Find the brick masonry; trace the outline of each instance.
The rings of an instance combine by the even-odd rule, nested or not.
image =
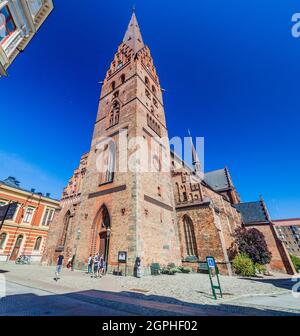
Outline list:
[[[119,251],[126,251],[128,255],[128,271],[132,274],[136,258],[140,256],[145,273],[149,273],[149,266],[155,262],[165,266],[170,263],[185,264],[189,254],[184,223],[188,217],[195,239],[195,254],[202,261],[208,255],[214,255],[223,274],[233,274],[227,252],[233,241],[233,231],[242,225],[241,216],[233,205],[240,200],[233,186],[223,192],[216,192],[197,176],[194,171],[185,165],[171,153],[170,159],[172,170],[165,172],[160,168],[164,149],[169,151],[168,133],[167,129],[161,88],[149,48],[143,45],[136,19],[134,14],[124,41],[120,45],[108,70],[103,83],[90,151],[82,156],[79,167],[75,171],[63,193],[60,210],[57,214],[50,228],[49,236],[43,259],[44,263],[50,264],[56,261],[58,253],[64,249],[65,261],[75,255],[77,268],[85,268],[90,254],[108,251],[108,262],[110,271],[117,268]],[[103,175],[97,168],[101,151],[98,145],[104,137],[111,137],[117,144],[115,151],[116,167],[120,167],[120,154],[126,154],[132,159],[134,153],[150,150],[153,139],[157,145],[157,151],[148,159],[140,158],[141,165],[152,165],[158,167],[154,172],[124,171],[117,170],[112,179],[103,184]],[[124,148],[117,143],[123,135],[122,130],[126,130],[125,137],[130,145]],[[144,149],[132,141],[137,137],[145,143]],[[274,265],[280,261],[280,256],[275,253]],[[272,249],[277,249],[273,243]]]

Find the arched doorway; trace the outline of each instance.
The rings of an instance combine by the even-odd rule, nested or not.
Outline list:
[[[10,258],[11,261],[15,261],[18,258],[22,244],[24,236],[23,235],[19,235],[17,238],[13,251]]]
[[[94,241],[92,247],[92,254],[97,254],[95,253],[103,254],[106,267],[106,271],[107,270],[109,255],[109,249],[111,234],[111,225],[110,216],[107,208],[104,204],[98,212],[95,219],[94,226],[95,227],[94,232]]]
[[[198,253],[197,246],[194,229],[194,225],[191,219],[188,215],[186,215],[183,217],[183,221],[185,240],[186,256],[198,257]]]

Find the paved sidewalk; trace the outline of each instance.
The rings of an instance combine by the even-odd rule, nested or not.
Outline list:
[[[44,302],[56,300],[63,303],[68,307],[67,300],[75,300],[83,306],[88,305],[87,311],[97,315],[113,312],[120,312],[120,314],[161,316],[176,315],[200,316],[213,315],[254,315],[275,316],[300,314],[300,311],[293,306],[280,306],[280,294],[290,295],[291,282],[289,278],[255,279],[244,279],[225,277],[221,279],[225,295],[223,300],[214,301],[211,295],[207,275],[192,274],[188,275],[149,277],[138,279],[132,277],[122,278],[108,275],[100,279],[94,279],[83,272],[64,270],[59,281],[55,283],[54,278],[55,268],[30,265],[20,265],[0,263],[0,271],[6,278],[10,287],[17,286],[23,286],[31,293],[37,293],[33,299],[34,304],[39,305],[42,297]],[[262,306],[264,299],[262,295],[278,297],[279,304]],[[260,294],[260,300],[249,302],[241,296]],[[19,303],[18,292],[10,291],[8,297],[16,299]],[[86,310],[77,309],[73,314],[78,315],[86,315]],[[239,285],[239,291],[234,294],[235,287]],[[2,314],[7,313],[3,310]]]

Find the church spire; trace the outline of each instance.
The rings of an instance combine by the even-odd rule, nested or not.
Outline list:
[[[127,30],[123,40],[123,42],[127,45],[136,53],[145,46],[143,40],[138,23],[135,13],[135,8],[133,8],[132,16]]]
[[[192,163],[194,167],[196,173],[200,173],[201,171],[201,164],[199,159],[198,156],[197,152],[194,146],[194,145],[190,131],[189,129],[188,131],[190,138],[192,150]]]

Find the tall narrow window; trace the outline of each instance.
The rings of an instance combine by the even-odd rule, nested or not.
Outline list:
[[[121,77],[121,83],[124,84],[125,82],[125,78],[126,80],[125,74],[122,74]]]
[[[100,185],[113,182],[114,178],[115,166],[115,144],[112,140],[109,144],[104,145],[102,152],[99,153],[99,161],[97,164],[100,174]]]
[[[23,222],[27,224],[31,223],[34,211],[34,208],[28,207],[25,212],[24,219],[23,217]]]
[[[16,30],[16,26],[13,20],[13,18],[8,7],[9,6],[4,6],[4,7],[0,9],[0,43],[4,43],[7,38]]]
[[[112,127],[118,124],[119,123],[120,113],[120,105],[118,101],[116,99],[113,103],[112,109],[110,115],[109,123],[109,127]]]
[[[184,229],[186,244],[186,251],[188,256],[194,256],[198,257],[196,241],[195,237],[194,226],[192,221],[190,217],[186,215],[185,215],[183,220],[184,222]]]
[[[7,235],[6,233],[2,233],[0,236],[0,249],[4,249],[5,244]]]
[[[64,219],[64,225],[62,234],[60,244],[63,248],[64,247],[66,243],[67,235],[68,231],[71,218],[71,214],[70,211],[68,211],[65,216]]]
[[[42,226],[49,226],[51,221],[53,220],[54,212],[54,210],[52,209],[47,208],[44,214],[42,222]]]
[[[34,251],[40,251],[41,244],[42,240],[42,237],[38,237],[36,240],[34,247]]]

